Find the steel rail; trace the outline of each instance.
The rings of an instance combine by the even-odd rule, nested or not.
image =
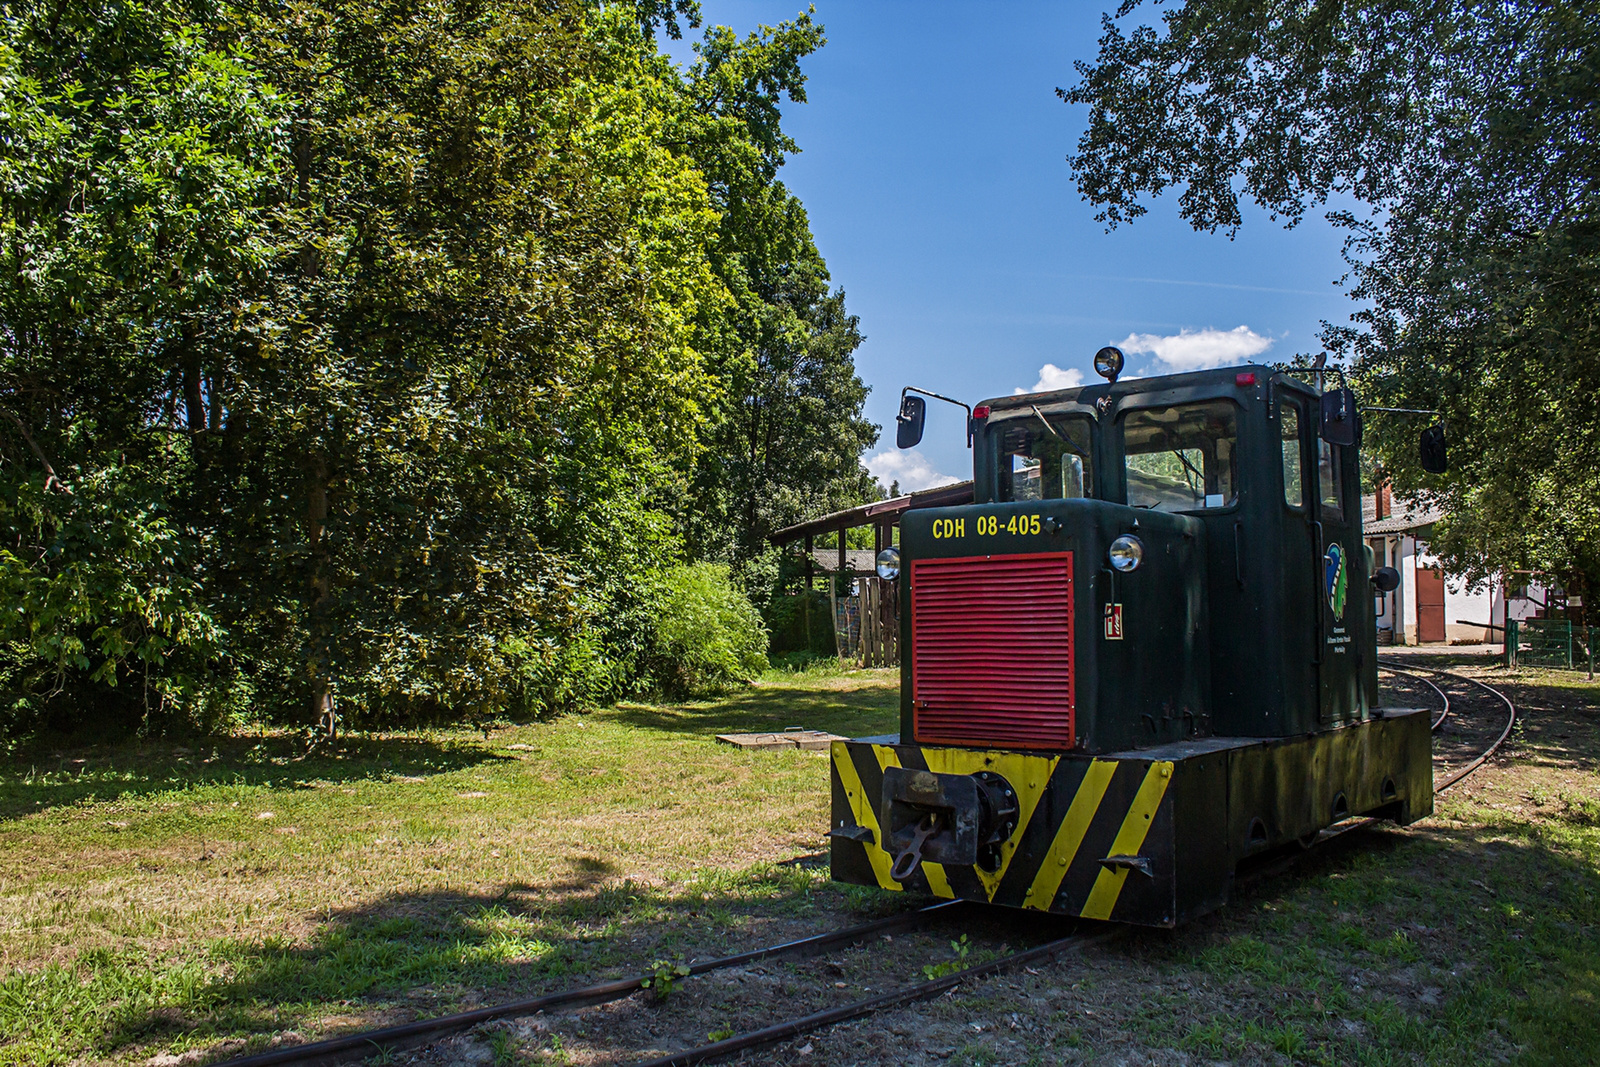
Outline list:
[[[936,979],[844,1005],[702,1046],[635,1063],[633,1067],[686,1067],[815,1031],[828,1026],[915,1001],[937,996],[969,980],[990,975],[1039,959],[1085,948],[1126,935],[1127,928],[1118,928],[1090,934],[1074,934]]]
[[[313,1043],[285,1047],[225,1061],[217,1067],[270,1067],[282,1064],[333,1064],[346,1063],[427,1043],[454,1032],[500,1018],[529,1015],[552,1008],[585,1006],[619,1000],[644,987],[654,976],[642,975],[483,1008],[374,1030],[360,1031]],[[948,900],[890,917],[830,932],[689,965],[690,976],[776,957],[811,954],[877,933],[923,925],[946,911],[968,904],[963,900]]]
[[[1437,732],[1450,712],[1450,700],[1447,694],[1435,683],[1431,680],[1410,670],[1400,668],[1380,660],[1377,664],[1392,673],[1407,676],[1432,688],[1442,701],[1442,709],[1437,718],[1432,721],[1431,730]]]
[[[1517,710],[1513,701],[1502,692],[1475,678],[1435,668],[1424,668],[1477,686],[1505,704],[1508,711],[1506,725],[1493,743],[1474,759],[1451,775],[1441,784],[1435,786],[1434,793],[1438,795],[1450,788],[1475,771],[1495,755],[1510,735],[1517,722]]]
[[[649,974],[456,1014],[279,1049],[227,1061],[219,1067],[272,1067],[279,1064],[338,1064],[384,1052],[413,1047],[484,1022],[561,1007],[577,1007],[619,1000],[644,987]],[[636,1063],[635,1067],[686,1067],[797,1036],[892,1007],[939,995],[971,979],[988,976],[1034,960],[1081,949],[1124,935],[1127,929],[1118,928],[1091,935],[1075,934],[940,978],[844,1005],[703,1046]],[[850,928],[690,965],[690,976],[773,957],[807,954],[886,930],[917,926],[967,902],[955,899]],[[1507,724],[1493,744],[1434,789],[1437,796],[1486,763],[1512,733],[1517,715],[1514,703],[1501,692],[1476,679],[1441,669],[1418,665],[1417,669],[1474,684],[1505,703],[1509,712]],[[1432,728],[1436,730],[1450,710],[1449,697],[1437,684],[1410,671],[1379,660],[1383,668],[1421,680],[1438,692],[1445,706]],[[1381,821],[1369,817],[1320,833],[1316,845]],[[1251,882],[1290,867],[1298,857],[1252,873]]]
[[[1125,930],[1114,930],[1092,936],[1075,935],[942,978],[845,1005],[699,1047],[636,1063],[633,1067],[687,1067],[810,1032],[905,1003],[936,996],[960,984],[965,979],[981,977],[1038,957],[1084,947],[1123,934]],[[1433,790],[1437,795],[1486,762],[1508,737],[1516,717],[1515,705],[1503,694],[1478,680],[1435,668],[1421,668],[1478,685],[1505,702],[1512,715],[1500,737],[1472,763]],[[1357,820],[1337,829],[1322,831],[1316,845],[1380,821],[1369,818]],[[1436,730],[1450,710],[1449,696],[1430,680],[1379,662],[1389,670],[1415,677],[1435,690],[1443,700],[1444,710],[1431,728]],[[1295,856],[1279,864],[1252,873],[1246,880],[1253,882],[1290,867],[1301,857]]]

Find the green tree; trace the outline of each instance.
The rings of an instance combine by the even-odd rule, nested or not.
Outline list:
[[[704,375],[692,332],[699,301],[721,295],[703,250],[715,218],[695,169],[663,146],[648,44],[626,13],[544,3],[482,3],[423,10],[388,0],[347,0],[266,11],[242,23],[242,38],[267,75],[294,104],[289,156],[271,206],[277,250],[254,320],[215,339],[212,351],[227,362],[215,462],[220,479],[197,479],[229,594],[227,618],[257,641],[255,657],[281,687],[302,687],[314,712],[329,717],[336,691],[358,709],[540,709],[568,679],[562,667],[574,647],[603,641],[607,618],[673,550],[664,520],[650,505],[667,494],[673,464],[691,461]],[[587,662],[596,692],[607,692],[605,663]]]
[[[694,459],[707,380],[696,337],[702,306],[727,300],[706,253],[718,217],[693,162],[667,148],[655,51],[634,9],[514,0],[425,9],[386,0],[331,0],[264,9],[154,3],[114,8],[57,0],[17,9],[4,28],[3,249],[10,268],[1,298],[6,555],[0,557],[13,681],[22,699],[38,692],[41,666],[82,670],[104,685],[141,657],[173,678],[173,646],[191,648],[197,666],[325,722],[509,708],[528,712],[632,685],[630,656],[648,641],[642,582],[676,554],[664,502]]]
[[[831,289],[828,270],[814,242],[804,208],[776,177],[786,157],[800,149],[781,129],[780,101],[805,102],[802,60],[825,43],[822,27],[802,13],[796,20],[740,37],[725,27],[711,28],[696,47],[698,58],[680,82],[675,132],[706,179],[720,218],[713,250],[713,267],[733,299],[704,318],[707,355],[719,389],[708,411],[701,458],[692,471],[683,522],[692,556],[733,561],[752,579],[751,565],[764,554],[770,531],[819,512],[860,502],[875,494],[875,485],[860,463],[861,452],[875,440],[879,429],[861,415],[868,390],[856,373],[853,354],[862,341],[857,318],[846,311],[843,290]]]
[[[1600,589],[1600,438],[1600,327],[1594,311],[1600,273],[1600,5],[1589,0],[1506,4],[1447,0],[1348,3],[1182,4],[1166,12],[1158,25],[1120,26],[1140,6],[1133,0],[1106,19],[1096,63],[1078,63],[1079,81],[1060,96],[1090,110],[1072,165],[1080,192],[1112,227],[1145,213],[1146,198],[1176,187],[1181,214],[1199,229],[1236,231],[1247,199],[1292,225],[1317,206],[1334,205],[1330,217],[1351,231],[1347,247],[1358,305],[1351,327],[1325,327],[1324,340],[1372,403],[1440,410],[1451,437],[1452,471],[1443,478],[1425,475],[1416,461],[1416,423],[1378,415],[1368,420],[1368,441],[1399,492],[1432,500],[1448,510],[1433,544],[1451,564],[1478,576],[1509,568],[1551,569],[1585,591]]]
[[[59,2],[12,5],[0,29],[0,252],[6,281],[0,288],[0,576],[9,734],[27,729],[74,687],[110,688],[136,668],[157,710],[174,698],[201,702],[220,631],[196,579],[198,544],[179,513],[176,486],[188,471],[189,453],[172,429],[184,402],[204,389],[190,357],[198,325],[216,309],[236,309],[250,279],[261,277],[268,255],[265,225],[256,203],[272,182],[287,130],[281,101],[259,73],[202,27],[210,5],[155,1],[111,6]]]
[[[684,612],[658,594],[685,545],[730,559],[757,553],[764,529],[811,503],[861,489],[862,387],[851,360],[860,336],[814,247],[801,205],[775,178],[790,143],[778,128],[777,97],[802,85],[798,62],[822,41],[808,18],[742,41],[713,30],[688,77],[657,52],[653,34],[698,19],[690,1],[482,0],[424,10],[398,0],[301,0],[269,9],[219,0],[140,0],[110,8],[76,0],[40,0],[8,9],[0,37],[0,357],[0,667],[8,692],[0,733],[18,737],[64,707],[55,725],[71,725],[92,704],[129,718],[141,704],[206,724],[251,704],[284,719],[348,724],[552,709],[643,687]]]

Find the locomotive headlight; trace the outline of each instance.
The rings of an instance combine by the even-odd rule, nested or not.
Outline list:
[[[1142,560],[1144,549],[1141,541],[1136,535],[1124,534],[1112,541],[1108,550],[1109,563],[1117,572],[1130,572],[1138,568]]]
[[[1094,367],[1097,373],[1114,384],[1124,367],[1125,363],[1125,357],[1121,350],[1114,346],[1106,346],[1099,350],[1094,357]]]
[[[881,579],[892,580],[898,577],[900,570],[900,554],[896,548],[890,547],[880,551],[876,557],[875,566],[876,572]]]

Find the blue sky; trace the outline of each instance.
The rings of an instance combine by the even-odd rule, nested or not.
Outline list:
[[[902,385],[916,385],[968,401],[1093,377],[1092,354],[1104,344],[1124,344],[1132,371],[1145,374],[1317,352],[1320,322],[1345,323],[1354,306],[1335,283],[1344,274],[1340,235],[1317,214],[1289,231],[1256,212],[1235,238],[1196,232],[1178,217],[1175,195],[1153,202],[1148,216],[1108,234],[1076,192],[1066,161],[1084,124],[1084,110],[1060,103],[1053,91],[1074,81],[1074,60],[1094,58],[1104,4],[1089,2],[965,4],[876,0],[816,0],[816,17],[827,28],[828,44],[806,63],[808,103],[785,106],[785,127],[803,149],[785,168],[781,178],[805,203],[816,240],[867,339],[856,354],[859,373],[872,389],[866,413],[885,433],[862,458],[879,478],[913,488],[971,476],[959,409],[931,401],[925,442],[911,454],[893,448],[893,419]],[[766,0],[704,0],[706,23],[730,26],[741,34],[794,17],[804,6]],[[675,57],[691,59],[689,31],[682,42],[664,42]]]

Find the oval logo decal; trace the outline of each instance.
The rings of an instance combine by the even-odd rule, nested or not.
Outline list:
[[[1341,619],[1345,608],[1347,592],[1347,571],[1345,557],[1340,544],[1330,545],[1324,558],[1325,568],[1325,582],[1328,602],[1336,619]]]

